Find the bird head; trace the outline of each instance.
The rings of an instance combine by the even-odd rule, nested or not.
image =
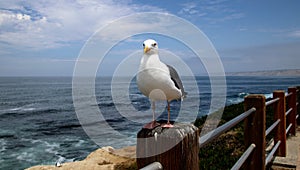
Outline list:
[[[147,39],[149,40],[144,41],[143,46],[145,55],[146,54],[157,54],[158,52],[158,45],[156,41],[151,39]]]

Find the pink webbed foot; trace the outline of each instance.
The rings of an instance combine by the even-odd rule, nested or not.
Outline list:
[[[143,128],[146,129],[154,129],[156,127],[160,126],[159,122],[158,124],[155,120],[150,122],[146,124],[145,124]]]
[[[163,125],[162,127],[167,128],[171,128],[175,126],[173,125],[172,124],[168,122],[168,123]]]

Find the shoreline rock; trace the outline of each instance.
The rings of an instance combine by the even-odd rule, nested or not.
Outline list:
[[[130,146],[119,149],[115,149],[110,146],[106,146],[108,147],[103,147],[94,151],[88,155],[85,159],[81,161],[69,162],[63,163],[58,167],[54,165],[39,165],[31,167],[25,170],[53,170],[57,169],[62,170],[76,170],[87,169],[85,170],[100,169],[110,170],[121,169],[137,169],[135,156],[136,154],[136,147],[134,146]]]

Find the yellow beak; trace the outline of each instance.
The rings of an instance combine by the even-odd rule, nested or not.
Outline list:
[[[150,49],[150,47],[149,49],[146,45],[144,48],[144,53],[147,53]]]

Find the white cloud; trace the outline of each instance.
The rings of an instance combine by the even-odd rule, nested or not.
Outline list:
[[[283,38],[300,38],[300,30],[298,29],[299,30],[292,28],[262,28],[255,30],[260,33],[269,33],[273,35],[274,36],[275,36]]]
[[[196,10],[197,4],[194,2],[190,2],[186,3],[182,5],[183,7],[179,12],[179,14],[183,14],[186,13],[192,15],[198,13],[198,10]]]
[[[215,24],[220,23],[226,21],[239,19],[244,17],[243,13],[237,11],[225,3],[229,0],[204,0],[202,1],[194,2],[189,2],[181,4],[182,7],[177,14],[182,15],[185,17],[192,18],[196,17],[198,20],[199,18],[198,17],[202,17],[200,18],[207,21],[211,24]]]
[[[30,20],[31,18],[29,15],[25,14],[17,14],[17,19],[20,20]]]
[[[89,1],[83,0],[50,1],[46,0],[42,1],[13,1],[0,2],[1,9],[0,10],[0,48],[2,48],[4,44],[9,44],[19,49],[23,49],[27,48],[39,50],[59,47],[67,45],[71,42],[84,41],[98,29],[111,21],[120,17],[141,11],[160,10],[150,6],[139,6],[128,3],[123,3],[111,1],[102,1],[102,2],[94,0]]]
[[[300,38],[300,30],[295,30],[297,31],[293,31],[288,34],[290,37],[299,38]]]

